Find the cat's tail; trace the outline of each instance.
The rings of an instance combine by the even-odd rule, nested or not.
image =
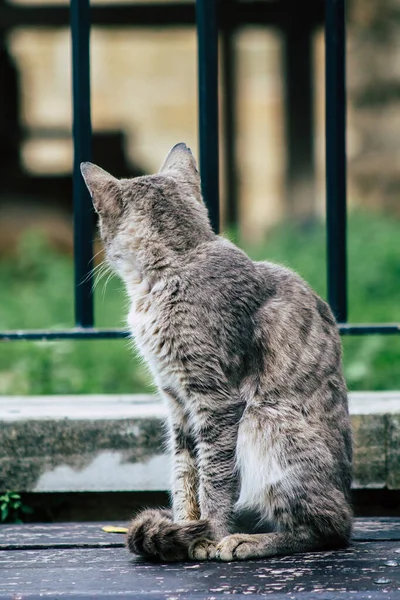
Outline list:
[[[132,553],[156,560],[167,561],[177,561],[184,560],[189,558],[188,550],[190,545],[197,539],[210,537],[210,526],[207,520],[190,521],[178,523],[174,523],[172,519],[172,512],[168,510],[147,509],[138,514],[130,523],[127,535],[127,547]]]

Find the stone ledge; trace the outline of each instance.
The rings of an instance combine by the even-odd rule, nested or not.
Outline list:
[[[163,491],[169,488],[169,460],[164,450],[163,422],[166,416],[166,410],[160,399],[152,395],[87,395],[81,396],[0,397],[0,490],[10,489],[29,492],[138,491]],[[350,396],[350,407],[354,436],[354,487],[400,489],[400,392],[352,392]]]

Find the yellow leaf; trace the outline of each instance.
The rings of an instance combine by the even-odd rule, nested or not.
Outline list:
[[[102,530],[107,533],[115,533],[124,534],[128,532],[128,529],[124,527],[107,526],[103,526],[105,527],[102,527]]]

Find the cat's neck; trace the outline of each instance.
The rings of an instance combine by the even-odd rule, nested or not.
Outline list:
[[[135,254],[135,262],[129,266],[122,275],[129,296],[134,297],[138,294],[142,295],[146,289],[150,290],[159,282],[178,276],[185,268],[189,264],[198,256],[202,244],[185,251],[179,251],[167,246],[160,241],[156,242],[152,240],[149,242],[143,240]],[[210,240],[205,240],[206,245]],[[215,235],[213,239],[217,239]]]
[[[125,284],[128,295],[132,301],[136,300],[140,297],[148,294],[152,287],[150,280],[140,272],[136,272],[130,277],[125,278]]]
[[[141,296],[145,295],[159,282],[164,279],[168,279],[178,268],[179,261],[175,260],[158,249],[153,248],[153,252],[139,252],[137,256],[134,264],[125,269],[121,275],[130,299],[134,300]]]

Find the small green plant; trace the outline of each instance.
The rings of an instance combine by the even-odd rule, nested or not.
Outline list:
[[[0,498],[0,521],[3,523],[8,523],[19,524],[23,523],[23,514],[32,514],[33,509],[23,504],[20,494],[13,492],[5,492]]]

